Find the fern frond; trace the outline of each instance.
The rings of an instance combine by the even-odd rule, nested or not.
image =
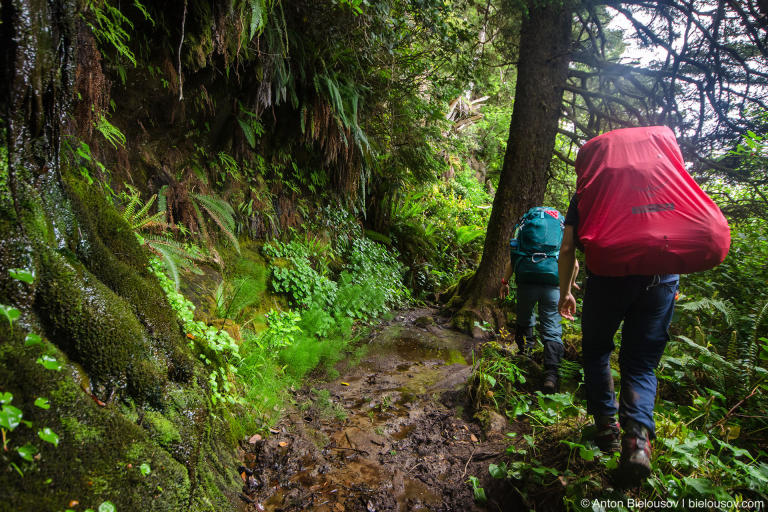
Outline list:
[[[757,367],[758,353],[759,350],[760,328],[763,321],[768,315],[768,301],[762,306],[762,307],[756,318],[752,335],[747,351],[747,357],[745,363],[748,376],[751,387],[754,383],[755,371]]]
[[[459,226],[456,230],[456,243],[459,247],[467,244],[483,236],[484,232],[482,229],[475,226]]]
[[[683,310],[693,312],[705,311],[709,312],[713,310],[716,310],[722,313],[728,326],[733,326],[735,317],[734,308],[732,304],[727,300],[714,299],[705,297],[699,300],[681,304],[678,307]]]
[[[192,272],[201,275],[202,271],[194,262],[203,262],[205,259],[196,254],[181,243],[173,239],[162,236],[148,234],[143,237],[145,246],[152,252],[158,256],[161,257],[167,269],[173,278],[178,290],[179,282],[179,271],[180,269]]]
[[[153,248],[153,252],[157,255],[161,257],[167,271],[173,279],[176,291],[180,288],[179,270],[172,252],[166,247],[158,246]]]
[[[122,218],[131,224],[133,219],[136,208],[141,203],[140,196],[139,192],[133,187],[129,185],[126,185],[127,190],[129,191],[130,195],[129,203],[121,213]]]
[[[236,226],[234,210],[229,203],[219,198],[200,194],[192,194],[193,198],[200,203],[203,208],[226,236],[231,240],[238,253],[241,251],[235,234]]]

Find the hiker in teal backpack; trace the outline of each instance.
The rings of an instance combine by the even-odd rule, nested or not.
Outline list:
[[[562,331],[558,309],[559,296],[558,258],[564,227],[564,217],[556,209],[547,207],[533,207],[523,216],[513,232],[517,236],[510,241],[510,259],[505,268],[500,295],[503,299],[507,295],[509,280],[514,272],[516,278],[517,290],[517,316],[515,332],[515,340],[521,353],[530,355],[536,344],[533,330],[536,322],[535,307],[538,303],[539,331],[544,348],[543,362],[544,372],[543,392],[548,394],[556,392],[559,386],[559,369],[564,350],[561,337]]]

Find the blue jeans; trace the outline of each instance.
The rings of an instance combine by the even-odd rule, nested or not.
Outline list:
[[[669,338],[668,331],[674,307],[674,298],[679,284],[679,275],[672,274],[659,276],[643,276],[609,277],[588,275],[583,302],[582,329],[583,337],[582,348],[588,412],[596,416],[614,416],[618,410],[620,422],[625,423],[629,418],[646,427],[653,438],[655,430],[653,413],[657,384],[655,372]],[[620,402],[617,408],[609,359],[614,347],[613,337],[623,319],[623,323],[619,363],[621,378]]]
[[[535,307],[538,303],[539,331],[544,348],[544,365],[546,374],[556,374],[563,353],[561,335],[562,335],[561,318],[558,311],[559,287],[551,285],[527,283],[517,283],[517,328],[523,332],[531,332],[536,322]]]

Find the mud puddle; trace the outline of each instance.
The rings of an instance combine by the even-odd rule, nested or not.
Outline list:
[[[435,311],[418,309],[397,317],[368,341],[368,352],[359,365],[345,372],[337,379],[296,392],[296,407],[287,414],[269,438],[248,445],[244,457],[246,483],[242,497],[248,511],[290,511],[309,510],[321,512],[368,511],[470,511],[487,509],[475,503],[468,477],[473,475],[488,484],[488,463],[504,452],[507,427],[503,420],[487,431],[466,417],[463,386],[471,370],[471,355],[477,341],[432,322]]]

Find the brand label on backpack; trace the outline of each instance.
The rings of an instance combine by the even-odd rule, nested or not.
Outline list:
[[[650,204],[642,206],[632,207],[632,214],[636,214],[656,212],[667,211],[674,210],[674,203],[665,203],[661,204]]]

